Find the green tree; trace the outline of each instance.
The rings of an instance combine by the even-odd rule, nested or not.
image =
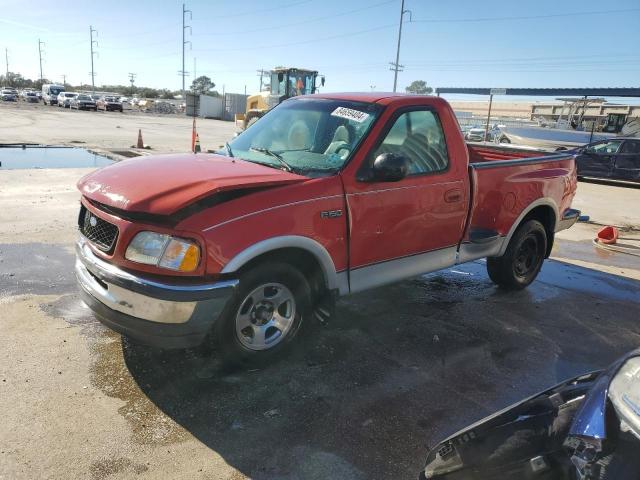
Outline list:
[[[407,93],[420,94],[429,94],[433,92],[433,89],[427,85],[425,81],[421,80],[414,81],[408,86],[405,89]]]
[[[196,94],[204,95],[209,94],[211,90],[215,87],[215,83],[207,76],[200,76],[193,81],[191,86],[191,90]]]

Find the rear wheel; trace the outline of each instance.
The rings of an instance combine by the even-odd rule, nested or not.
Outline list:
[[[536,278],[542,266],[547,248],[547,237],[545,227],[537,220],[530,220],[520,225],[511,239],[503,256],[487,258],[487,269],[489,276],[493,282],[506,289],[516,290],[525,288]]]
[[[264,365],[273,360],[289,345],[297,335],[304,319],[310,315],[311,301],[311,290],[305,276],[297,269],[285,263],[273,262],[266,262],[256,266],[240,275],[239,287],[216,323],[211,341],[217,343],[224,363],[228,366],[238,366],[244,364],[257,364]]]

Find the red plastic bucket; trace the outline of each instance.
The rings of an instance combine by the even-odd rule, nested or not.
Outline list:
[[[597,238],[600,243],[607,244],[616,244],[618,237],[618,231],[615,227],[611,226],[607,226],[599,230],[597,234]]]

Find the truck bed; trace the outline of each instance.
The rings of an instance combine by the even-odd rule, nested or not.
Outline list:
[[[569,208],[577,186],[576,166],[573,154],[552,152],[483,144],[467,144],[470,159],[469,170],[471,189],[470,213],[463,241],[473,243],[478,236],[498,239],[507,237],[531,207],[540,206],[551,207],[546,211],[553,212],[555,225],[557,230],[564,214]],[[501,254],[503,246],[498,240],[493,246],[500,246],[499,251],[493,251],[491,245],[487,244],[483,247],[487,256]]]

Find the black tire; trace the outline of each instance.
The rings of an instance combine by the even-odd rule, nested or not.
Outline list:
[[[255,123],[263,116],[256,112],[250,112],[245,116],[244,127],[245,130]]]
[[[545,257],[547,246],[547,235],[544,227],[538,220],[529,220],[518,227],[510,241],[503,256],[487,258],[487,271],[492,281],[503,288],[511,290],[519,290],[527,287],[537,276],[542,266]]]
[[[289,264],[277,262],[266,262],[253,267],[240,275],[238,289],[228,303],[213,329],[210,343],[221,353],[223,363],[228,369],[248,365],[265,365],[275,360],[292,342],[298,334],[304,321],[311,316],[311,291],[308,281],[300,271]],[[269,305],[268,292],[272,289],[277,292],[278,288],[270,285],[280,285],[287,288],[280,291],[286,299],[289,292],[294,300],[292,305],[289,301],[285,306],[285,310],[292,308],[288,313],[290,320],[285,334],[274,326],[268,327],[282,310],[273,311],[273,304]],[[266,326],[265,342],[256,341],[256,347],[247,345],[255,339],[254,332],[261,326]],[[239,317],[251,318],[252,325],[241,328],[243,323]],[[273,346],[267,346],[270,338]],[[267,297],[261,301],[260,295]],[[267,304],[266,310],[262,306]],[[264,349],[257,349],[262,345]],[[286,317],[286,312],[281,318]]]

